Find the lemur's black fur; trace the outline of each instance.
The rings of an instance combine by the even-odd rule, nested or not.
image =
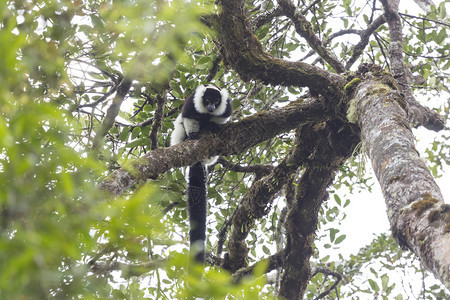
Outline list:
[[[211,85],[206,86],[200,85],[185,101],[182,112],[175,121],[175,127],[171,139],[172,146],[187,139],[198,139],[200,131],[207,130],[213,130],[221,124],[226,123],[231,116],[232,111],[231,102],[226,91]],[[206,184],[207,178],[207,165],[214,164],[218,157],[213,157],[197,163],[189,167],[188,172],[188,185],[187,189],[188,201],[188,209],[190,225],[190,245],[191,253],[195,253],[196,260],[204,263],[205,255],[206,226],[207,206],[207,188]]]
[[[187,187],[188,203],[187,203],[190,225],[189,237],[190,241],[191,253],[195,253],[196,261],[203,262],[205,258],[206,225],[207,211],[207,194],[206,175],[207,177],[206,167],[200,162],[199,162],[189,167],[188,176],[188,185]]]

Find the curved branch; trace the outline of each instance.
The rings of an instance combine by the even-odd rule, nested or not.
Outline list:
[[[277,7],[269,11],[267,11],[263,14],[255,18],[252,22],[252,26],[257,29],[259,28],[273,19],[282,15],[282,10],[278,5]]]
[[[314,300],[318,300],[323,298],[336,288],[337,286],[343,278],[342,274],[339,273],[331,270],[327,268],[319,266],[314,266],[311,271],[312,275],[311,274],[311,278],[315,276],[318,273],[322,273],[327,276],[328,275],[330,275],[336,278],[335,282],[323,292],[318,295],[318,296],[314,298]]]
[[[234,212],[232,220],[232,228],[228,246],[228,251],[229,265],[224,266],[233,272],[245,266],[248,260],[248,248],[246,245],[245,240],[253,226],[255,220],[264,217],[269,211],[269,205],[278,194],[281,188],[289,181],[291,177],[304,162],[311,153],[311,146],[299,139],[302,137],[297,135],[294,150],[289,154],[285,158],[269,175],[255,182]]]
[[[367,29],[358,34],[360,35],[360,41],[354,46],[352,50],[353,50],[352,56],[350,58],[347,62],[345,67],[348,71],[351,67],[362,54],[367,45],[368,45],[370,37],[381,25],[385,23],[385,19],[384,16],[380,16],[371,23],[367,28]]]
[[[156,108],[153,119],[151,130],[149,135],[151,144],[151,149],[153,150],[157,148],[158,146],[158,137],[157,135],[162,123],[164,114],[164,110],[166,102],[166,97],[160,95],[159,93],[156,97],[157,99]]]
[[[118,84],[115,84],[113,87],[97,100],[96,101],[84,104],[80,104],[71,109],[73,111],[78,110],[82,108],[89,107],[95,107],[99,104],[110,98],[108,97],[115,93],[118,87]]]
[[[301,62],[292,62],[276,58],[265,52],[261,44],[250,29],[250,25],[245,14],[246,10],[244,1],[240,0],[221,0],[222,10],[218,17],[218,25],[219,37],[223,46],[222,51],[224,62],[231,66],[244,80],[257,79],[270,84],[288,86],[308,87],[324,96],[329,101],[335,103],[345,98],[345,94],[343,88],[345,84],[344,78],[340,76],[311,65]]]

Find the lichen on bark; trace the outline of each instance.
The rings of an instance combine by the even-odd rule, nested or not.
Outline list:
[[[438,277],[448,288],[450,284],[450,236],[446,229],[446,222],[433,223],[429,221],[436,219],[437,215],[433,211],[445,205],[440,190],[414,146],[414,137],[402,104],[402,95],[386,86],[380,87],[379,81],[367,79],[359,85],[356,91],[352,110],[357,116],[356,120],[361,129],[361,136],[384,196],[393,235],[400,245],[413,251],[421,260],[424,265]],[[445,214],[440,217],[445,218]]]

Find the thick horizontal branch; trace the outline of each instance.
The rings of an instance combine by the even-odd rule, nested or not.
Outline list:
[[[171,147],[155,149],[138,159],[131,161],[123,167],[115,171],[100,183],[99,187],[115,196],[119,195],[129,188],[139,179],[152,179],[174,167],[179,167],[191,165],[203,159],[217,155],[228,155],[241,153],[259,143],[274,137],[280,133],[287,132],[301,125],[320,121],[329,117],[321,102],[312,99],[308,100],[301,99],[293,102],[284,107],[261,112],[235,123],[227,125],[217,134],[204,133],[200,140],[189,140]]]
[[[414,145],[414,137],[401,104],[404,106],[404,101],[398,91],[392,91],[390,87],[379,82],[368,80],[359,85],[352,106],[356,109],[357,121],[361,129],[363,143],[383,192],[386,204],[392,232],[394,237],[401,246],[409,248],[418,256],[425,267],[441,279],[443,284],[450,289],[450,206],[444,203],[440,190],[424,162],[420,157]]]

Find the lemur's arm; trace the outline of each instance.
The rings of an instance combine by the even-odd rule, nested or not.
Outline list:
[[[186,134],[188,138],[193,139],[198,139],[200,130],[200,122],[197,120],[185,117],[184,119],[183,117],[183,123]]]

